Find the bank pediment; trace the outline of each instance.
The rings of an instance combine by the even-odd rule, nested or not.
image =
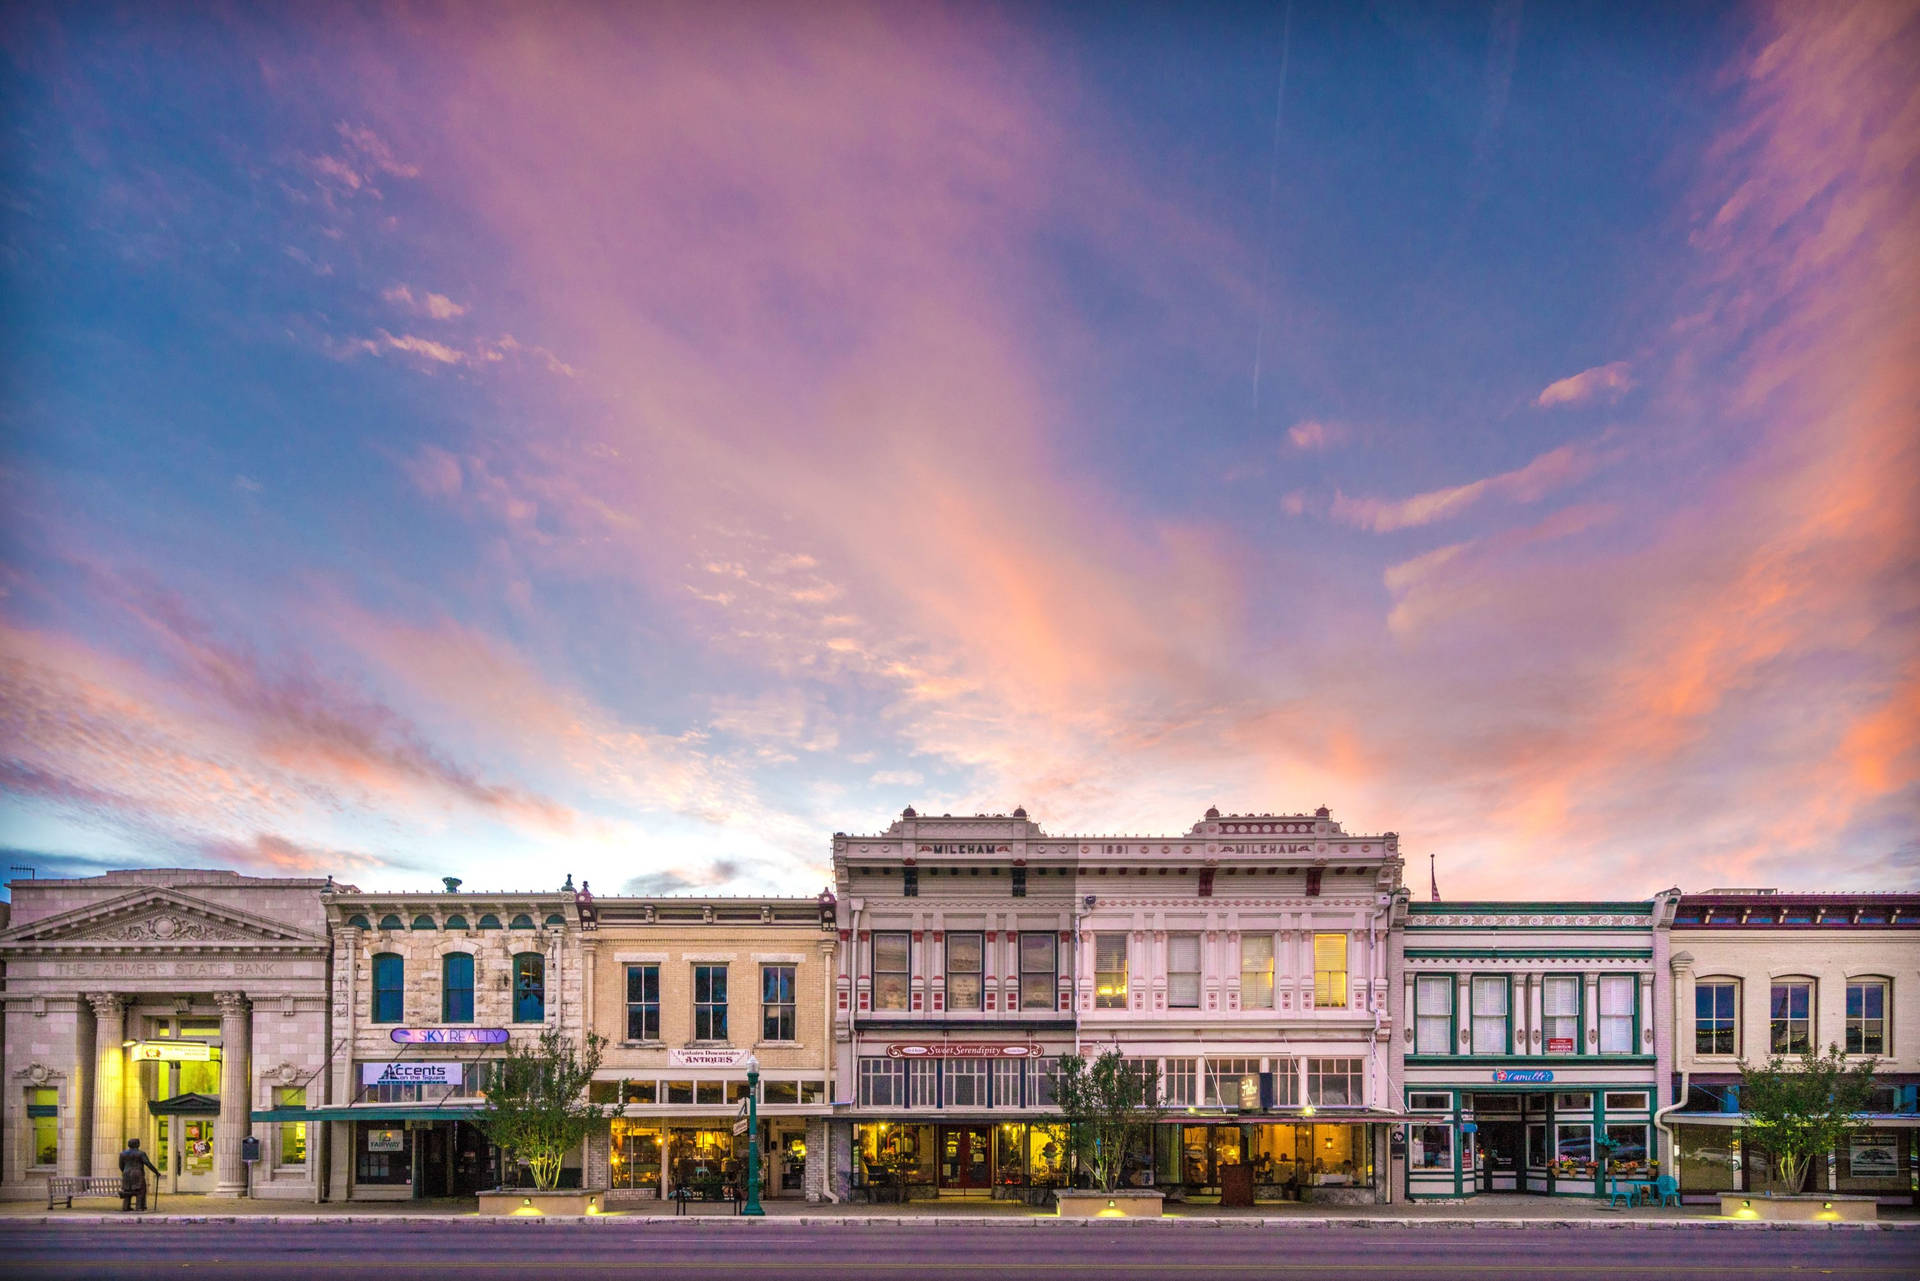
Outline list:
[[[147,887],[121,897],[21,925],[0,933],[0,951],[177,949],[187,947],[305,950],[325,949],[326,941],[318,935],[260,916],[162,887]]]

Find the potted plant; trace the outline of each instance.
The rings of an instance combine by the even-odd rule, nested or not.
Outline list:
[[[1161,1114],[1156,1067],[1127,1060],[1116,1049],[1090,1059],[1077,1055],[1061,1055],[1051,1077],[1060,1121],[1066,1129],[1068,1151],[1080,1174],[1073,1188],[1056,1190],[1057,1213],[1062,1217],[1158,1217],[1162,1212],[1162,1194],[1156,1189],[1118,1187],[1130,1150],[1151,1140],[1152,1127]]]
[[[597,1214],[605,1207],[605,1188],[558,1191],[562,1162],[597,1126],[618,1111],[621,1104],[600,1105],[589,1101],[588,1086],[601,1062],[605,1039],[589,1033],[582,1048],[556,1030],[546,1029],[534,1040],[511,1044],[505,1057],[495,1062],[485,1108],[474,1121],[497,1147],[511,1150],[529,1169],[535,1186],[530,1190],[498,1190],[478,1194],[481,1214]],[[624,1085],[614,1098],[625,1098]]]

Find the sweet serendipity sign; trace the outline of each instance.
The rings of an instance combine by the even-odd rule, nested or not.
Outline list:
[[[886,1046],[886,1056],[895,1059],[929,1058],[1035,1058],[1041,1055],[1040,1046],[1032,1044],[943,1043],[897,1043]]]
[[[748,1056],[748,1050],[736,1048],[695,1048],[670,1049],[668,1053],[669,1067],[736,1067],[742,1065]]]
[[[391,1040],[399,1044],[448,1045],[503,1044],[510,1038],[506,1028],[443,1027],[395,1027],[390,1034]]]

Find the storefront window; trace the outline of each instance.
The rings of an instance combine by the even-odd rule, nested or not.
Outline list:
[[[1680,1125],[1676,1130],[1680,1186],[1689,1193],[1728,1191],[1735,1190],[1735,1172],[1740,1164],[1740,1155],[1735,1144],[1736,1131],[1729,1127],[1718,1126]]]
[[[862,1186],[889,1183],[930,1184],[934,1182],[935,1137],[934,1126],[882,1122],[855,1125],[855,1180]]]
[[[1591,1177],[1594,1168],[1593,1129],[1591,1124],[1581,1123],[1571,1124],[1561,1123],[1556,1126],[1555,1172],[1558,1177],[1567,1178]]]
[[[1608,1157],[1611,1170],[1616,1174],[1631,1175],[1644,1172],[1650,1159],[1648,1151],[1648,1127],[1643,1124],[1610,1124],[1605,1127],[1605,1135],[1611,1147]]]
[[[686,1187],[716,1200],[724,1184],[733,1181],[739,1171],[730,1128],[674,1127],[669,1130],[668,1151],[672,1181],[675,1187]]]
[[[662,1135],[659,1126],[616,1119],[612,1123],[611,1148],[611,1186],[617,1189],[649,1189],[658,1194],[662,1168]]]
[[[1415,1125],[1410,1128],[1409,1161],[1412,1169],[1451,1170],[1453,1166],[1452,1126],[1444,1125]]]
[[[1030,1128],[1028,1155],[1029,1182],[1040,1185],[1064,1185],[1068,1175],[1069,1154],[1068,1135],[1065,1127],[1035,1125]]]
[[[30,1129],[30,1165],[37,1167],[53,1167],[57,1165],[59,1124],[57,1087],[31,1087],[26,1090],[26,1111]]]
[[[408,1133],[402,1125],[362,1121],[355,1123],[356,1139],[356,1182],[371,1185],[405,1185],[411,1181],[411,1158]],[[191,1163],[191,1146],[194,1137],[189,1126],[188,1140]]]
[[[1867,1193],[1901,1192],[1909,1188],[1905,1173],[1910,1167],[1913,1130],[1890,1130],[1857,1132],[1840,1145],[1838,1152],[1838,1190],[1842,1192]]]
[[[302,1120],[279,1123],[279,1148],[278,1163],[283,1166],[305,1164],[307,1147],[307,1123]],[[273,1106],[278,1109],[306,1107],[306,1087],[276,1087],[273,1093]]]

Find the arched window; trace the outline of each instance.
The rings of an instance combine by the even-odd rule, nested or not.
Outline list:
[[[541,952],[515,954],[513,988],[514,1006],[513,1021],[517,1023],[544,1023],[544,981],[545,957]]]
[[[482,930],[497,929],[503,928],[497,915],[490,913],[485,913],[479,919],[477,928]]]
[[[563,926],[566,924],[565,919],[562,915],[555,913],[547,916],[544,923],[549,926]]]
[[[523,929],[530,930],[536,928],[530,915],[523,913],[513,916],[509,928],[517,930]]]
[[[431,916],[423,913],[416,916],[412,921],[411,930],[433,930],[438,927]]]
[[[474,958],[469,952],[450,952],[443,956],[443,990],[442,1021],[448,1023],[471,1023],[474,1017]]]
[[[349,918],[347,924],[348,926],[365,930],[372,928],[368,918],[363,914],[357,914]]]
[[[402,1021],[404,1009],[404,959],[397,953],[379,953],[372,957],[372,996],[371,1021],[375,1023],[398,1023]]]
[[[465,930],[469,928],[466,918],[461,914],[456,913],[448,917],[444,928],[451,930]]]
[[[401,918],[393,914],[387,914],[381,918],[379,929],[385,930],[400,930],[405,928]]]

